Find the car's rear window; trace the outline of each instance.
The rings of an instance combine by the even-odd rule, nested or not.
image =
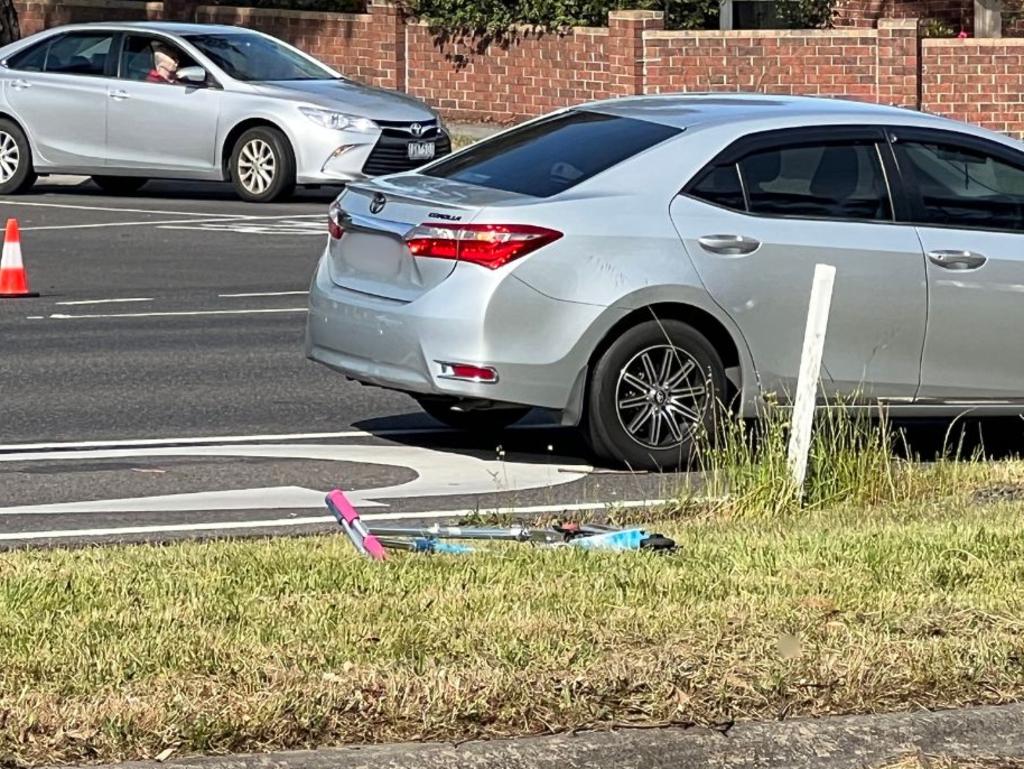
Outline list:
[[[484,142],[424,170],[424,174],[479,186],[537,197],[548,197],[558,194],[635,155],[680,133],[681,129],[647,121],[580,110],[574,110],[516,129]]]

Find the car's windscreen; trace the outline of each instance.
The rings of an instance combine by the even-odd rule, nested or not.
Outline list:
[[[239,81],[256,82],[335,79],[335,75],[325,68],[309,60],[275,40],[251,33],[222,33],[214,34],[189,35],[185,38],[231,77]]]
[[[479,186],[537,197],[549,197],[560,193],[681,132],[678,128],[636,119],[579,110],[573,110],[511,131],[480,144],[424,170],[424,174]]]

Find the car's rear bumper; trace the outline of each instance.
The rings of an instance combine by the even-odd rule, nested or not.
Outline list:
[[[604,308],[550,299],[510,275],[471,265],[461,265],[441,284],[408,304],[370,296],[338,287],[331,279],[326,260],[322,260],[311,286],[306,344],[307,356],[357,381],[413,394],[446,396],[557,409],[566,409],[595,342],[592,336]],[[489,384],[445,378],[440,362],[471,364],[496,368],[499,381]]]

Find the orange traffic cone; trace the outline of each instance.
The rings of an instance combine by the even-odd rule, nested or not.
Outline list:
[[[38,293],[29,292],[27,276],[22,258],[19,227],[16,219],[9,219],[7,222],[2,253],[0,257],[0,298],[39,297]]]

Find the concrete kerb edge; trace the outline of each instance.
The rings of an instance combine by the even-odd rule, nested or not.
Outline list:
[[[288,752],[125,763],[109,769],[351,769],[449,769],[456,766],[478,769],[709,769],[855,769],[882,766],[908,754],[940,755],[966,759],[1024,757],[1024,703],[934,712],[927,711],[869,716],[850,716],[741,724],[724,733],[702,728],[627,729],[502,740],[469,742],[457,745],[431,743],[385,745]]]

